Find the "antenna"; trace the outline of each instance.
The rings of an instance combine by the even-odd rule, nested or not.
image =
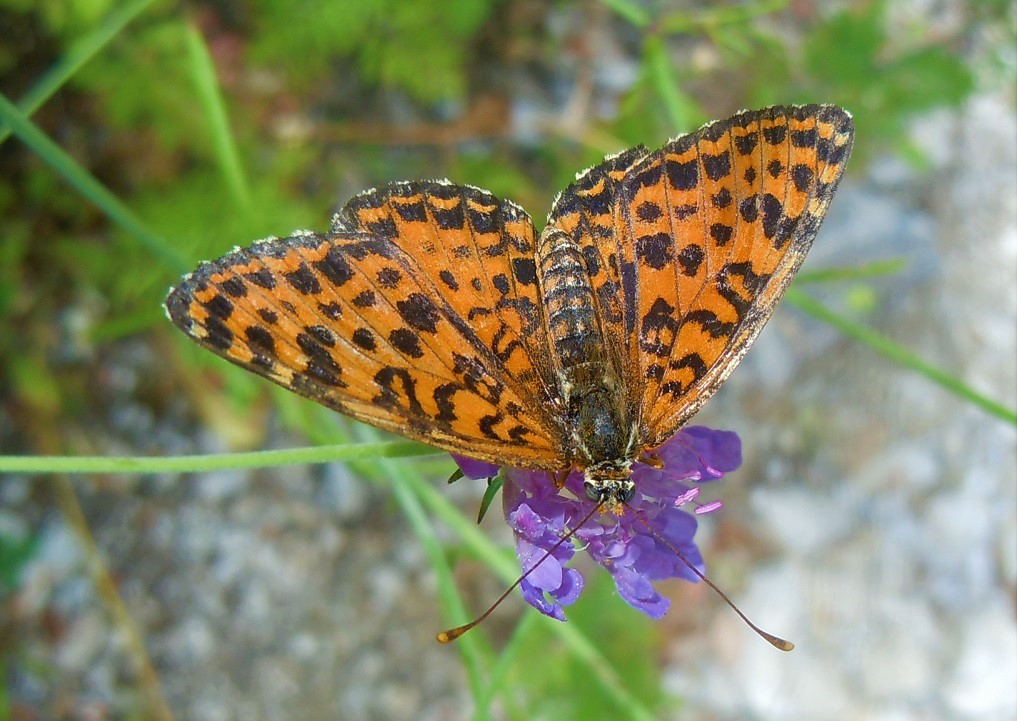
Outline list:
[[[726,594],[722,591],[702,572],[672,543],[652,528],[646,520],[632,507],[625,503],[626,507],[635,514],[636,518],[643,524],[652,535],[663,543],[696,575],[716,593],[755,633],[779,650],[788,652],[794,649],[793,643],[763,630],[753,623]]]
[[[601,501],[584,517],[580,523],[568,531],[510,586],[502,594],[486,611],[470,623],[440,632],[436,636],[437,641],[443,644],[450,643],[481,623],[506,599],[513,590],[559,548],[566,542],[572,539],[577,530],[583,527],[603,506],[605,501]]]
[[[490,607],[474,620],[466,624],[440,632],[436,636],[437,641],[443,644],[451,643],[487,619],[490,615],[525,579],[560,547],[574,536],[603,506],[608,499],[605,498],[596,504],[592,510],[574,527],[565,534],[513,583],[506,589]],[[626,502],[625,507],[634,514],[654,538],[658,539],[678,557],[684,564],[722,599],[755,633],[779,650],[788,652],[794,649],[793,643],[765,631],[752,622],[723,591],[692,563],[690,559],[666,538],[652,528],[645,518]]]

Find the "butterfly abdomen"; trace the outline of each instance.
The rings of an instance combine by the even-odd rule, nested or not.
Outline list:
[[[603,336],[594,299],[594,292],[581,250],[571,237],[561,232],[551,232],[541,236],[536,255],[542,299],[546,314],[553,365],[570,425],[572,441],[572,462],[585,468],[607,460],[621,460],[630,444],[621,387],[607,353],[608,344]]]
[[[586,366],[600,366],[605,364],[605,347],[594,304],[592,287],[582,259],[581,250],[568,235],[560,232],[553,232],[542,236],[538,245],[536,257],[542,298],[544,304],[555,367],[567,376]]]

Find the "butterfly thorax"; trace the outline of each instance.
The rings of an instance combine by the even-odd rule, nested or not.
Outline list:
[[[537,250],[537,264],[558,394],[568,426],[569,454],[571,464],[585,470],[588,497],[595,500],[605,500],[612,507],[631,496],[630,467],[636,452],[633,429],[618,372],[609,355],[609,343],[603,336],[590,277],[580,247],[564,232],[549,230],[542,235]]]

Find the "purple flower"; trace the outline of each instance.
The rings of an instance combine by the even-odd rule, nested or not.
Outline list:
[[[741,465],[741,443],[736,433],[688,426],[653,453],[663,464],[660,469],[636,461],[631,468],[636,492],[622,514],[596,514],[573,535],[590,555],[613,575],[619,594],[633,607],[658,620],[667,612],[670,602],[656,591],[653,582],[676,577],[696,582],[700,579],[662,539],[666,540],[700,571],[704,570],[703,558],[693,540],[697,525],[696,517],[680,507],[695,503],[701,483],[718,479]],[[525,573],[551,550],[551,555],[520,584],[523,597],[543,614],[565,621],[563,607],[577,601],[583,587],[582,574],[566,566],[577,550],[572,542],[558,544],[565,533],[580,523],[597,505],[585,496],[582,471],[572,471],[559,491],[549,472],[506,469],[503,502],[506,519],[515,534],[517,556]],[[473,478],[493,477],[500,469],[495,465],[454,455],[464,475]],[[700,514],[720,508],[719,501],[694,508],[694,513]]]

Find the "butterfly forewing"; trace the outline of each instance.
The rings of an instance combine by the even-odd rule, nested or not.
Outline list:
[[[812,244],[851,148],[851,116],[833,106],[805,106],[744,113],[673,141],[632,168],[619,193],[615,213],[618,244],[634,248],[640,371],[630,378],[642,415],[643,435],[649,447],[664,442],[702,406],[739,361],[765,323]]]
[[[192,338],[219,355],[322,404],[379,427],[444,448],[503,465],[558,469],[562,462],[561,436],[546,406],[533,400],[543,394],[539,371],[527,362],[528,355],[504,351],[521,332],[480,316],[471,319],[451,305],[457,295],[438,288],[423,267],[441,267],[418,254],[435,241],[426,227],[392,235],[390,222],[354,226],[351,209],[330,235],[308,234],[264,241],[202,266],[171,293],[166,305],[171,319]],[[471,301],[479,308],[495,309],[500,295],[494,281],[483,285]],[[360,209],[375,202],[362,196],[355,201]],[[512,227],[527,235],[521,217]],[[508,363],[525,379],[517,380]]]

